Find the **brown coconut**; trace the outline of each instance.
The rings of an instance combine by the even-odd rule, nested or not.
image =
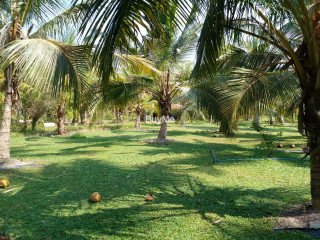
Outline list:
[[[145,198],[145,201],[150,202],[155,200],[155,196],[152,194],[147,194]]]
[[[295,144],[291,144],[290,147],[291,148],[296,148]]]
[[[7,179],[0,179],[0,188],[5,188],[9,187],[10,183]]]
[[[277,146],[279,148],[283,148],[283,146],[280,142]]]
[[[101,195],[97,192],[95,192],[91,194],[90,201],[93,203],[97,203],[101,201]]]

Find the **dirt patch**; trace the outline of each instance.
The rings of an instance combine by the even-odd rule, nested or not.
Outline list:
[[[13,159],[8,162],[6,162],[0,163],[0,171],[3,170],[17,169],[26,168],[38,168],[42,166],[42,165],[36,163],[31,161],[26,161]]]
[[[310,203],[301,204],[295,205],[291,207],[279,216],[276,221],[276,225],[274,230],[278,231],[285,230],[298,230],[302,231],[307,232],[315,236],[320,236],[320,212],[313,209]]]
[[[153,139],[149,140],[143,141],[143,143],[152,144],[167,144],[175,142],[173,139],[169,139],[165,140],[161,139]]]

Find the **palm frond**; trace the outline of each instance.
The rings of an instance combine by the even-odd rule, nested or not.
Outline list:
[[[89,5],[85,4],[79,4],[70,8],[41,25],[35,32],[30,35],[31,38],[46,38],[51,37],[55,39],[59,39],[60,36],[70,32],[72,28],[75,31],[79,28],[84,16],[84,12],[86,8]]]
[[[47,89],[52,86],[54,93],[59,93],[72,87],[78,89],[85,88],[87,85],[85,79],[85,74],[88,68],[89,60],[88,48],[85,46],[72,46],[57,42],[41,39],[26,39],[12,42],[1,51],[1,56],[2,66],[5,67],[13,63],[20,81],[24,81],[27,82],[33,86]]]

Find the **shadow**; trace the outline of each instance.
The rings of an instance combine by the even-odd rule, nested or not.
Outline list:
[[[159,161],[128,168],[121,167],[103,161],[88,159],[81,159],[64,165],[54,164],[46,166],[39,171],[8,171],[12,185],[10,190],[0,190],[0,231],[22,239],[106,239],[110,238],[129,239],[139,239],[143,238],[156,239],[200,239],[204,236],[211,238],[217,235],[232,239],[273,239],[278,238],[278,234],[273,232],[271,227],[263,221],[272,222],[272,218],[288,204],[291,199],[297,200],[296,193],[304,191],[298,188],[289,188],[247,189],[239,187],[221,187],[203,184],[183,171],[169,165],[165,162]],[[98,204],[92,204],[88,202],[90,194],[96,191],[100,192],[104,200]],[[144,196],[149,192],[153,192],[157,197],[155,201],[150,203],[144,203]],[[286,233],[284,239],[297,236],[301,239],[308,239],[306,234]],[[203,225],[207,227],[199,231],[198,227]],[[251,229],[260,230],[259,235]],[[216,224],[217,220],[222,220],[221,224]]]

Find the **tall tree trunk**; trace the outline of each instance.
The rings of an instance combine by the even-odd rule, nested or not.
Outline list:
[[[4,109],[1,123],[0,134],[0,162],[8,162],[10,159],[10,144],[11,122],[12,115],[13,95],[13,90],[14,66],[10,65],[5,71],[5,80],[6,86],[4,104]],[[19,36],[17,36],[19,28],[19,18],[17,15],[18,11],[17,10],[17,3],[13,10],[14,14],[14,18],[12,23],[11,36],[11,41],[15,41]],[[16,88],[18,88],[17,83],[18,83],[16,80]]]
[[[257,110],[254,117],[253,124],[256,126],[260,126],[260,116],[258,111]]]
[[[136,119],[135,128],[138,130],[140,130],[141,126],[141,109],[139,103],[136,109]]]
[[[1,143],[0,144],[0,162],[6,162],[10,160],[10,137],[11,127],[12,105],[12,66],[11,66],[6,69],[5,73],[6,87],[4,103],[4,109],[2,121],[1,120],[0,139]]]
[[[58,118],[58,135],[64,135],[66,133],[65,128],[65,101],[63,100],[62,102],[61,100],[58,106],[57,116]]]
[[[320,109],[320,90],[313,90],[315,91],[310,93],[305,91],[305,94],[302,107],[300,107],[300,112],[302,109],[302,118],[299,118],[299,120],[303,120],[304,125],[306,134],[308,139],[308,146],[310,149],[310,173],[311,185],[310,183],[311,191],[312,205],[314,209],[320,210],[320,117],[319,113]]]

